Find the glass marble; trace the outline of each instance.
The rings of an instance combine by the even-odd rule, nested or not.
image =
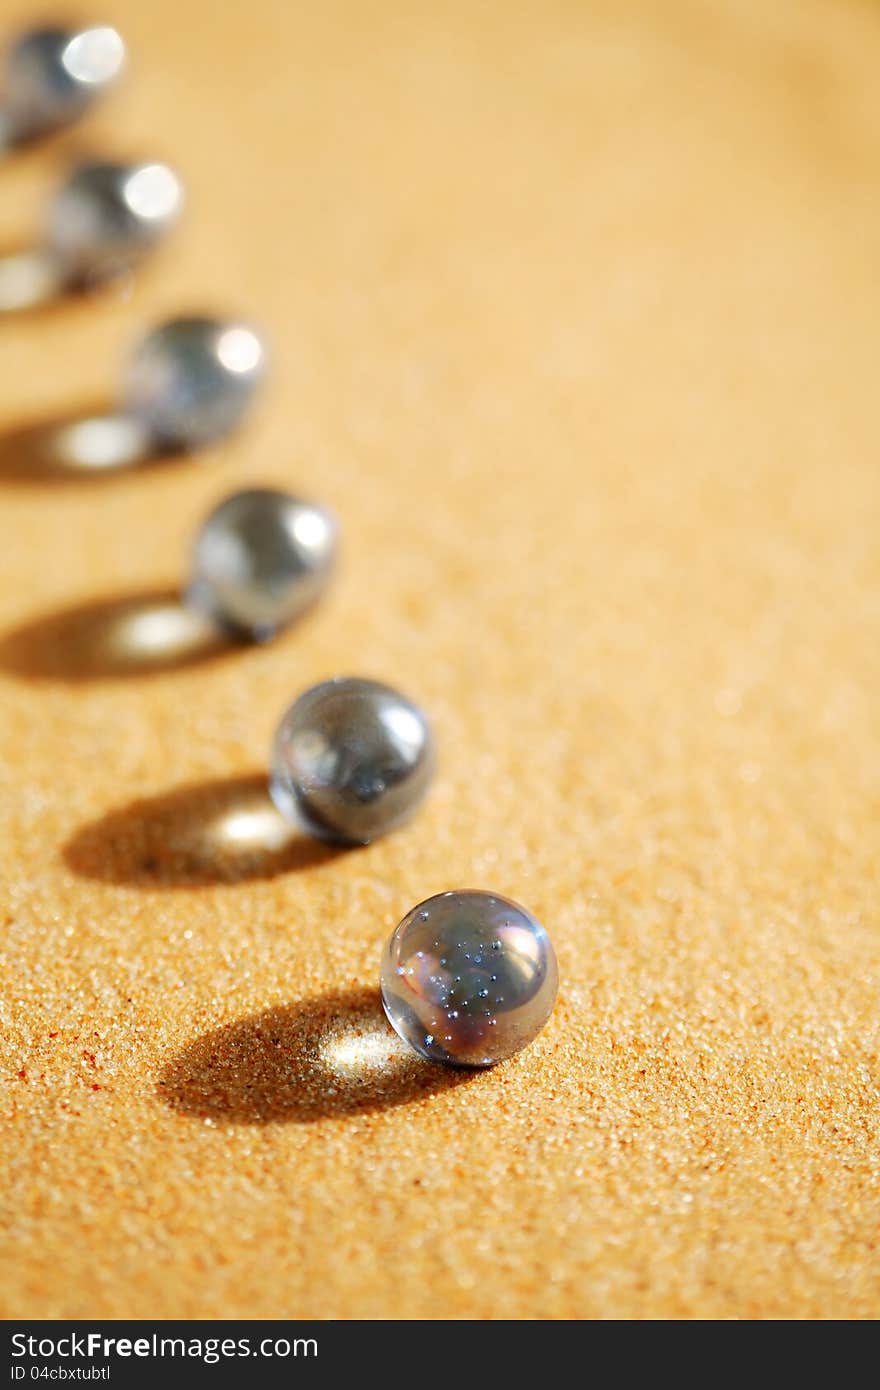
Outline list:
[[[223,437],[241,423],[266,372],[266,350],[259,334],[250,325],[204,317],[180,317],[157,326],[139,345],[128,367],[123,388],[123,410],[141,423],[159,450],[195,449]]]
[[[229,495],[207,517],[197,534],[187,602],[236,636],[264,642],[300,616],[323,593],[332,572],[337,544],[337,524],[332,514],[322,506],[274,489],[249,489]]]
[[[400,1037],[427,1059],[458,1067],[486,1068],[506,1059],[532,1042],[548,1020],[557,994],[558,972],[554,949],[545,928],[523,907],[499,894],[470,890],[441,893],[419,904],[406,915],[389,940],[381,966],[381,993],[386,1016]]]
[[[372,680],[340,677],[317,685],[302,694],[283,716],[275,737],[271,767],[271,795],[282,814],[315,837],[342,844],[366,844],[405,822],[413,815],[428,791],[434,764],[433,738],[426,717],[416,705],[393,688]]]
[[[21,143],[67,126],[78,120],[99,96],[119,78],[125,63],[125,48],[121,35],[110,26],[96,26],[80,30],[58,27],[33,29],[16,40],[7,53],[0,97],[0,109],[6,140],[10,143]]]
[[[178,220],[183,200],[182,186],[176,174],[162,163],[128,164],[91,161],[77,166],[51,202],[45,232],[45,247],[55,262],[61,279],[68,285],[86,285],[113,277],[132,268],[151,252]]]

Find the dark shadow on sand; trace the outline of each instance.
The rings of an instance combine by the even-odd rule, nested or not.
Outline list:
[[[474,1082],[480,1073],[450,1069],[421,1059],[400,1041],[387,1023],[376,988],[354,988],[268,1009],[206,1033],[189,1044],[163,1068],[157,1087],[161,1099],[176,1112],[202,1119],[259,1125],[277,1122],[309,1122],[379,1111],[424,1100],[433,1095]]]
[[[0,669],[25,680],[72,682],[136,677],[177,670],[239,650],[241,645],[230,639],[205,617],[182,603],[179,593],[169,589],[91,600],[35,619],[0,637]]]
[[[154,453],[145,429],[133,419],[116,411],[105,399],[53,416],[16,422],[0,431],[0,484],[21,487],[44,487],[48,485],[101,485],[130,476],[133,471],[162,465],[182,456]]]
[[[326,864],[348,851],[328,846],[301,833],[281,816],[270,799],[266,774],[254,774],[185,785],[158,796],[133,801],[80,828],[62,848],[63,860],[78,876],[123,885],[157,889],[205,886],[272,878]]]

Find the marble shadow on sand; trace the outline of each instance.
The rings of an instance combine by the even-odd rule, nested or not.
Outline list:
[[[411,1103],[474,1081],[481,1074],[448,1068],[422,1060],[398,1038],[385,1019],[377,989],[364,987],[329,993],[297,1003],[273,1007],[210,1031],[193,1040],[165,1065],[156,1087],[161,1100],[177,1113],[205,1120],[261,1125],[276,1122],[311,1122],[373,1112]]]
[[[70,682],[137,677],[182,669],[241,649],[241,644],[221,631],[209,618],[183,602],[179,591],[168,588],[120,596],[94,599],[36,618],[0,636],[0,670],[25,680]]]
[[[62,274],[58,263],[48,250],[40,246],[19,246],[0,248],[0,323],[18,324],[22,319],[50,317],[74,309],[87,310],[96,294],[114,295],[122,302],[130,298],[134,278],[131,271],[125,270],[113,276],[72,284]]]
[[[320,866],[352,851],[331,847],[300,832],[283,817],[271,801],[265,772],[183,785],[161,795],[137,799],[81,827],[61,849],[66,865],[80,877],[123,885],[154,889],[198,887],[267,879]]]
[[[134,417],[116,409],[106,401],[95,401],[50,417],[17,421],[0,431],[0,485],[20,487],[40,487],[61,485],[106,484],[109,480],[125,478],[134,471],[165,464],[181,457],[181,451],[158,450],[143,424]]]

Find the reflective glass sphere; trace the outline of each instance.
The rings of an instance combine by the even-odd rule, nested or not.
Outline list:
[[[13,143],[26,141],[69,125],[80,117],[100,94],[117,80],[125,64],[125,48],[121,35],[110,26],[96,26],[80,30],[56,27],[34,29],[20,36],[7,52],[0,97],[0,110],[7,140]]]
[[[262,642],[293,621],[317,600],[330,578],[336,551],[337,527],[335,519],[326,508],[274,489],[248,489],[228,496],[207,517],[197,535],[187,601],[235,635]]]
[[[54,259],[63,280],[69,285],[85,285],[117,275],[135,266],[157,245],[179,217],[183,200],[182,186],[176,174],[166,165],[159,163],[133,165],[96,161],[79,164],[50,203],[45,235],[46,248]]]
[[[427,1059],[461,1067],[490,1067],[532,1043],[551,1015],[558,987],[558,973],[555,952],[546,930],[525,908],[497,894],[472,890],[441,893],[415,906],[395,930],[384,953],[381,970],[381,992],[386,1015],[399,1036]]]
[[[239,425],[266,373],[266,350],[257,330],[245,324],[204,317],[182,317],[165,322],[148,334],[136,351],[128,367],[123,390],[123,409],[143,426],[158,449],[193,449],[217,440]]]
[[[307,690],[286,712],[276,733],[271,764],[271,792],[277,806],[287,818],[318,838],[345,844],[366,844],[409,820],[427,793],[433,769],[433,742],[428,722],[419,708],[399,692],[379,682],[357,678],[336,678]]]

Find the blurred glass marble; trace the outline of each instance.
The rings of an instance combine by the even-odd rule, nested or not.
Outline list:
[[[183,204],[183,188],[174,170],[159,162],[134,164],[88,161],[75,168],[50,202],[45,234],[46,249],[59,268],[63,283],[75,286],[103,281],[135,267],[156,247],[177,221]]]
[[[275,736],[271,764],[271,792],[277,806],[291,821],[318,838],[340,844],[366,844],[409,820],[427,795],[434,767],[433,739],[427,719],[418,706],[389,686],[367,679],[341,677],[318,684],[299,697],[283,716]]]
[[[134,164],[89,161],[76,166],[51,199],[41,239],[35,247],[0,258],[0,312],[18,312],[40,307],[66,291],[90,288],[134,270],[161,242],[178,221],[183,205],[183,187],[175,171],[160,162]]]
[[[555,952],[546,930],[527,909],[497,894],[472,890],[443,893],[422,902],[409,912],[392,935],[383,957],[380,982],[383,1004],[390,1023],[405,1041],[427,1059],[461,1067],[489,1067],[531,1044],[551,1015],[559,983]]]
[[[78,29],[63,27],[43,27],[24,32],[7,49],[0,87],[0,147],[23,144],[71,125],[81,118],[100,96],[116,83],[124,69],[126,57],[124,42],[116,29],[104,25]]]
[[[210,617],[232,635],[265,642],[304,613],[320,597],[329,581],[335,560],[338,528],[334,516],[324,507],[275,489],[255,488],[236,492],[222,501],[207,517],[196,536],[187,603]]]
[[[205,317],[180,317],[159,325],[140,343],[126,369],[121,401],[124,414],[139,422],[156,450],[194,449],[215,441],[236,428],[247,412],[266,372],[266,348],[258,331],[248,324]]]

